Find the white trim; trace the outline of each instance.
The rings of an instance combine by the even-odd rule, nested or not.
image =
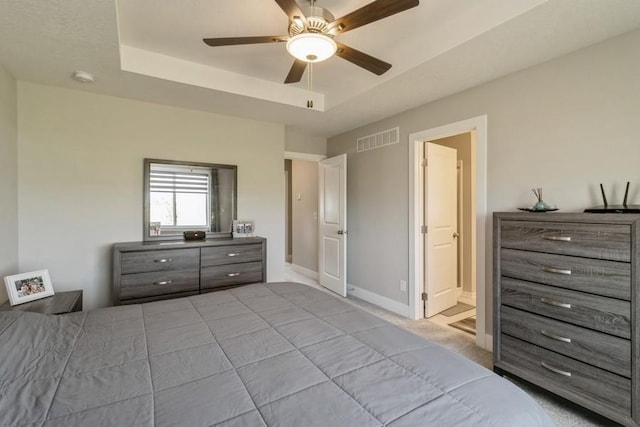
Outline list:
[[[355,297],[380,307],[403,317],[408,317],[409,310],[409,306],[392,299],[380,295],[355,286],[348,283],[348,295]]]
[[[422,150],[423,142],[447,137],[469,132],[474,132],[476,142],[472,146],[472,151],[475,147],[475,194],[476,198],[475,209],[475,230],[469,230],[469,236],[475,236],[475,249],[471,264],[477,268],[471,279],[476,281],[476,299],[477,321],[476,344],[488,350],[492,348],[492,342],[487,340],[489,336],[486,332],[485,274],[486,266],[485,255],[487,216],[487,196],[486,192],[487,178],[487,116],[483,115],[442,126],[410,134],[409,139],[409,236],[409,318],[417,320],[423,317],[421,302],[422,263],[416,261],[422,257],[422,249],[420,232],[423,204],[421,190],[423,179],[423,168],[419,166]]]
[[[456,240],[457,247],[458,263],[457,271],[458,277],[458,282],[457,284],[459,288],[463,288],[464,258],[464,240],[466,237],[466,232],[464,229],[464,166],[462,160],[458,160],[457,163],[457,208],[458,222],[457,220],[458,236]]]
[[[317,162],[321,161],[327,158],[326,155],[307,153],[298,152],[294,152],[284,151],[284,159],[299,160]]]
[[[485,344],[483,348],[492,353],[493,353],[493,335],[491,334],[485,334]]]
[[[300,274],[306,277],[317,281],[319,276],[317,271],[314,271],[301,266],[295,264],[291,264],[291,269],[295,272]]]
[[[475,306],[476,302],[476,293],[462,291],[460,295],[458,297],[458,302],[460,302],[471,305]]]

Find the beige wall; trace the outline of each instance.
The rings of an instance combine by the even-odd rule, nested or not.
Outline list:
[[[280,125],[194,111],[64,89],[18,82],[18,168],[20,269],[25,270],[48,268],[56,290],[84,288],[86,308],[91,308],[111,304],[111,249],[113,242],[138,241],[142,239],[142,175],[143,158],[187,160],[238,165],[238,218],[255,219],[256,233],[268,239],[268,280],[282,280],[284,260],[284,193],[283,188],[284,126]]]
[[[534,202],[531,187],[543,187],[547,202],[558,205],[561,211],[580,211],[589,206],[600,203],[597,186],[601,181],[617,191],[610,196],[610,201],[620,201],[624,183],[629,180],[635,184],[629,202],[640,203],[640,145],[637,138],[637,125],[640,114],[640,31],[635,31],[503,78],[329,139],[327,155],[348,154],[348,279],[351,284],[402,303],[408,304],[408,294],[399,290],[398,281],[408,277],[408,134],[487,114],[488,118],[487,206],[489,214],[494,211],[512,211],[521,206],[529,206]],[[354,153],[356,138],[396,126],[400,126],[402,143],[362,153]],[[492,328],[492,286],[491,221],[487,221],[486,264],[487,332]]]
[[[17,81],[0,64],[0,238],[0,278],[5,276],[19,273],[18,252],[18,221],[17,140]],[[3,280],[0,284],[0,303],[7,299],[5,286]]]
[[[318,223],[317,219],[318,205],[318,163],[309,161],[292,160],[292,253],[293,257],[292,264],[304,268],[313,272],[317,272],[317,249],[318,243],[317,239]]]
[[[290,127],[286,127],[285,132],[285,151],[290,152],[316,154],[325,155],[327,148],[327,140],[326,138],[309,135],[302,131]]]
[[[462,162],[462,191],[463,195],[462,202],[462,219],[459,231],[460,236],[459,241],[460,245],[459,250],[462,260],[460,264],[462,267],[462,285],[463,291],[469,295],[476,291],[472,284],[472,275],[473,269],[471,264],[472,258],[472,252],[475,245],[471,235],[472,212],[471,205],[474,199],[474,191],[472,187],[473,181],[474,171],[472,163],[472,151],[471,146],[472,142],[471,133],[465,133],[446,138],[438,139],[431,142],[457,150],[457,159]]]

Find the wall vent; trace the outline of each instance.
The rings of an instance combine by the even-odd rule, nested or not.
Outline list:
[[[399,127],[397,127],[363,137],[357,139],[357,152],[361,152],[383,147],[389,145],[394,144],[399,142]]]

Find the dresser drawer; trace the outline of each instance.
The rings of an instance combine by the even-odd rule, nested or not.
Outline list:
[[[203,268],[201,271],[201,290],[212,289],[219,287],[230,286],[251,283],[262,282],[262,262],[250,262],[248,263],[241,263],[237,264],[221,265],[214,268]]]
[[[158,272],[140,273],[123,275],[121,279],[120,294],[120,299],[124,300],[170,294],[199,290],[199,268],[188,269]]]
[[[629,302],[538,284],[525,282],[510,278],[502,277],[501,304],[517,308],[617,336],[629,339],[631,334],[630,315],[630,306]]]
[[[509,277],[607,296],[626,300],[630,300],[630,290],[631,276],[629,263],[601,260],[510,249],[502,249],[500,258],[502,275]]]
[[[502,333],[509,335],[606,370],[630,378],[631,374],[631,341],[563,322],[504,306],[501,309]]]
[[[503,220],[501,224],[500,233],[501,244],[502,248],[522,249],[543,252],[628,262],[630,261],[631,239],[630,227],[627,225],[607,224],[571,223],[552,222],[518,221]]]
[[[201,267],[213,266],[236,263],[242,263],[262,260],[262,244],[247,244],[245,245],[236,245],[202,248],[201,253]]]
[[[125,274],[172,270],[176,269],[195,268],[199,268],[199,253],[200,249],[196,248],[190,249],[152,250],[151,251],[129,252],[125,252],[121,254],[121,273]]]
[[[631,413],[631,381],[628,379],[531,344],[502,334],[501,338],[502,342],[501,356],[502,363],[514,367],[513,371],[519,373],[522,377],[570,398],[576,393],[583,399],[597,405],[608,407],[624,414],[628,417]]]

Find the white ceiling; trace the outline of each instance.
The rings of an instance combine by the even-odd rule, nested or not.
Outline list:
[[[282,43],[209,48],[202,41],[202,37],[225,37],[287,34],[287,17],[273,0],[47,0],[0,0],[0,63],[18,79],[165,104],[282,123],[314,135],[329,137],[379,119],[463,90],[640,27],[640,0],[421,0],[418,7],[338,36],[341,42],[393,64],[391,70],[382,76],[377,76],[337,57],[314,66],[312,93],[308,92],[306,74],[300,83],[286,86],[282,83],[293,61]],[[329,9],[337,18],[367,4],[371,0],[317,0],[316,5]],[[89,85],[77,83],[70,76],[74,70],[85,70],[96,75],[96,83]],[[314,111],[305,107],[308,98],[314,99]]]

